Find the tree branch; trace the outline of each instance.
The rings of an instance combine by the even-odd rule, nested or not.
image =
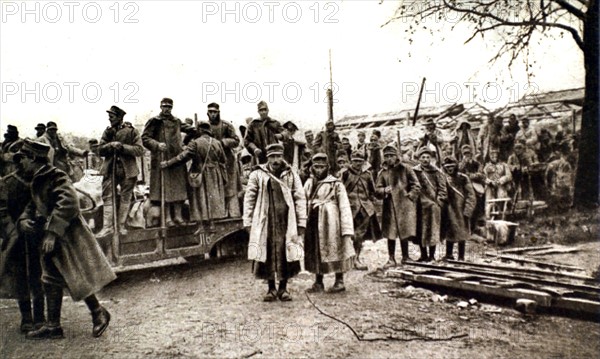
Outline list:
[[[586,16],[584,12],[566,1],[567,0],[549,0],[556,3],[566,10],[567,11],[583,21],[585,21]]]

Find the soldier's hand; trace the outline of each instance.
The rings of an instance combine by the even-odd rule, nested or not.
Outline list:
[[[19,222],[19,230],[24,233],[27,234],[34,234],[36,231],[35,225],[35,221],[31,219],[24,219]]]
[[[47,232],[44,238],[42,243],[42,247],[43,253],[47,254],[52,252],[54,250],[55,246],[55,237],[54,233],[50,232]]]
[[[254,155],[255,157],[259,157],[262,153],[262,151],[261,150],[257,148],[257,149],[254,150]]]
[[[160,163],[160,168],[163,169],[169,167],[169,165],[168,161],[163,161],[161,162]]]
[[[115,141],[111,143],[111,147],[116,150],[119,151],[120,151],[124,148],[123,147],[122,143],[118,142],[119,141]]]
[[[385,193],[388,194],[392,192],[392,186],[387,186],[385,189]]]
[[[159,151],[161,152],[165,152],[167,149],[167,145],[164,143],[159,143],[158,148]]]

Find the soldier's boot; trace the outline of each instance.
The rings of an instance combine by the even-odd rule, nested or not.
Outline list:
[[[459,261],[463,261],[465,260],[464,255],[465,257],[465,250],[466,242],[463,241],[458,243],[458,259]]]
[[[268,280],[268,290],[267,294],[263,297],[263,301],[268,302],[272,302],[277,300],[277,292],[275,284],[275,280]]]
[[[45,299],[43,295],[38,296],[33,298],[33,321],[34,329],[36,330],[42,327],[46,320],[44,313],[45,307]]]
[[[106,203],[103,207],[103,226],[100,232],[96,233],[96,237],[100,238],[108,236],[113,234],[114,232],[113,205],[106,205]]]
[[[368,268],[367,266],[360,261],[360,254],[362,250],[362,243],[361,243],[357,241],[354,244],[356,255],[354,263],[354,268],[357,270],[367,270]]]
[[[306,290],[309,293],[316,293],[323,292],[324,290],[323,275],[321,274],[316,274],[315,281],[312,286],[312,287]]]
[[[292,301],[292,298],[290,294],[287,290],[287,280],[281,280],[279,283],[279,288],[277,294],[278,297],[280,301]]]
[[[63,291],[62,287],[48,284],[44,285],[46,297],[46,302],[48,314],[47,316],[48,320],[41,328],[31,331],[26,335],[26,339],[36,340],[47,339],[61,339],[65,337],[60,322]]]
[[[409,242],[407,241],[400,241],[401,247],[402,258],[401,263],[405,263],[411,259],[409,255]]]
[[[444,257],[443,258],[444,261],[453,260],[454,260],[453,253],[454,243],[449,241],[446,241],[446,253]]]
[[[336,273],[335,276],[335,282],[334,284],[329,290],[330,293],[337,293],[345,291],[344,278],[344,274],[342,273]]]
[[[175,225],[175,223],[172,218],[171,213],[171,209],[172,205],[170,204],[165,204],[165,225],[168,227],[174,227]]]
[[[128,230],[126,228],[126,222],[128,217],[130,201],[121,201],[118,212],[118,222],[119,234],[123,236],[124,236],[128,234]]]
[[[95,295],[90,295],[84,299],[84,300],[90,311],[92,316],[93,328],[92,333],[95,338],[100,337],[104,333],[108,326],[111,318],[110,314],[104,307],[100,305]]]
[[[174,202],[173,205],[174,214],[173,217],[173,222],[177,225],[181,225],[185,224],[185,222],[182,215],[182,207],[183,203],[181,202]]]
[[[435,255],[436,251],[436,246],[429,246],[429,256],[428,260],[429,262],[433,262],[436,261]]]
[[[18,305],[21,316],[21,320],[20,329],[21,333],[26,333],[34,329],[34,324],[32,316],[31,307],[31,300],[18,300]]]
[[[395,258],[396,245],[396,241],[392,239],[387,239],[388,255],[389,256],[388,261],[384,264],[383,268],[385,269],[389,268],[394,267],[397,265]]]
[[[421,245],[420,248],[420,256],[418,260],[416,261],[420,262],[424,262],[428,261],[428,258],[427,251],[426,247]]]

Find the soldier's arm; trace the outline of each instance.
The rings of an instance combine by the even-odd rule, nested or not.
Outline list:
[[[321,151],[322,142],[322,134],[320,131],[315,137],[312,144],[314,149],[315,149],[315,153],[319,153],[317,152]]]
[[[386,180],[386,176],[384,175],[383,171],[380,171],[380,175],[377,178],[375,188],[375,193],[376,197],[380,199],[384,198],[385,194],[385,189],[388,185]]]
[[[158,151],[159,142],[154,139],[154,133],[157,125],[154,120],[155,119],[150,119],[146,124],[142,133],[141,138],[143,146],[150,150],[150,151],[154,152]]]
[[[109,131],[114,131],[110,128],[107,128],[103,133],[98,146],[98,152],[100,156],[105,156],[112,155],[112,147],[108,144],[111,142],[109,138]]]
[[[222,140],[223,146],[226,148],[235,148],[239,146],[240,140],[235,131],[234,126],[229,123],[225,123],[226,129],[224,136]]]
[[[144,153],[144,149],[142,141],[140,135],[136,129],[132,128],[129,137],[129,143],[122,143],[123,146],[122,153],[128,155],[138,157],[142,156]]]
[[[438,183],[437,200],[441,207],[447,200],[447,189],[446,182],[447,180],[445,176],[440,172],[437,173],[438,179]]]
[[[86,156],[88,151],[80,149],[74,146],[72,143],[65,141],[62,135],[60,139],[64,146],[67,150],[68,153],[73,155],[82,157]]]
[[[476,204],[476,195],[472,184],[468,177],[463,175],[466,182],[464,188],[465,186],[465,206],[463,211],[463,215],[470,218],[473,214]]]
[[[256,203],[259,187],[259,170],[255,170],[250,174],[246,188],[244,197],[243,210],[243,227],[251,227],[252,223],[253,214]]]
[[[297,227],[301,228],[305,228],[307,219],[306,195],[299,176],[295,172],[291,171],[291,173],[293,180],[293,187],[292,192],[295,204],[296,215]]]
[[[2,182],[2,179],[0,179],[0,244],[0,250],[2,250],[6,244],[10,239],[15,239],[19,236],[14,222],[8,211],[8,194]],[[6,240],[2,243],[2,239]]]
[[[254,129],[252,125],[249,125],[244,138],[244,146],[248,151],[250,154],[254,155],[255,150],[258,149],[258,148],[254,142],[255,141],[254,136]]]
[[[420,193],[421,189],[421,185],[419,180],[415,172],[412,168],[408,167],[407,168],[407,176],[409,192],[408,195],[411,200],[414,201],[417,199]]]
[[[511,170],[509,166],[505,164],[503,164],[503,169],[504,175],[502,176],[498,179],[498,183],[501,185],[503,185],[511,181],[512,181],[512,177]]]
[[[59,238],[64,235],[72,220],[78,216],[80,212],[78,199],[76,191],[67,175],[63,173],[55,172],[55,178],[53,178],[53,184],[49,198],[55,201],[55,204],[47,219],[44,230],[54,233]]]
[[[340,214],[340,223],[341,235],[344,236],[348,235],[353,236],[354,234],[354,228],[352,212],[350,204],[345,187],[341,182],[335,182],[336,197],[337,197]]]

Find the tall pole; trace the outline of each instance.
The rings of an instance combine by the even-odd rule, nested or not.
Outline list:
[[[328,119],[329,121],[333,121],[333,96],[332,87],[333,89],[332,72],[331,53],[331,49],[329,49],[329,63],[330,81],[330,85],[326,93],[327,94],[328,104]]]
[[[426,79],[427,78],[423,77],[420,90],[418,99],[415,111],[414,113],[412,125],[415,126],[418,116],[419,109],[423,91],[425,84]]]

